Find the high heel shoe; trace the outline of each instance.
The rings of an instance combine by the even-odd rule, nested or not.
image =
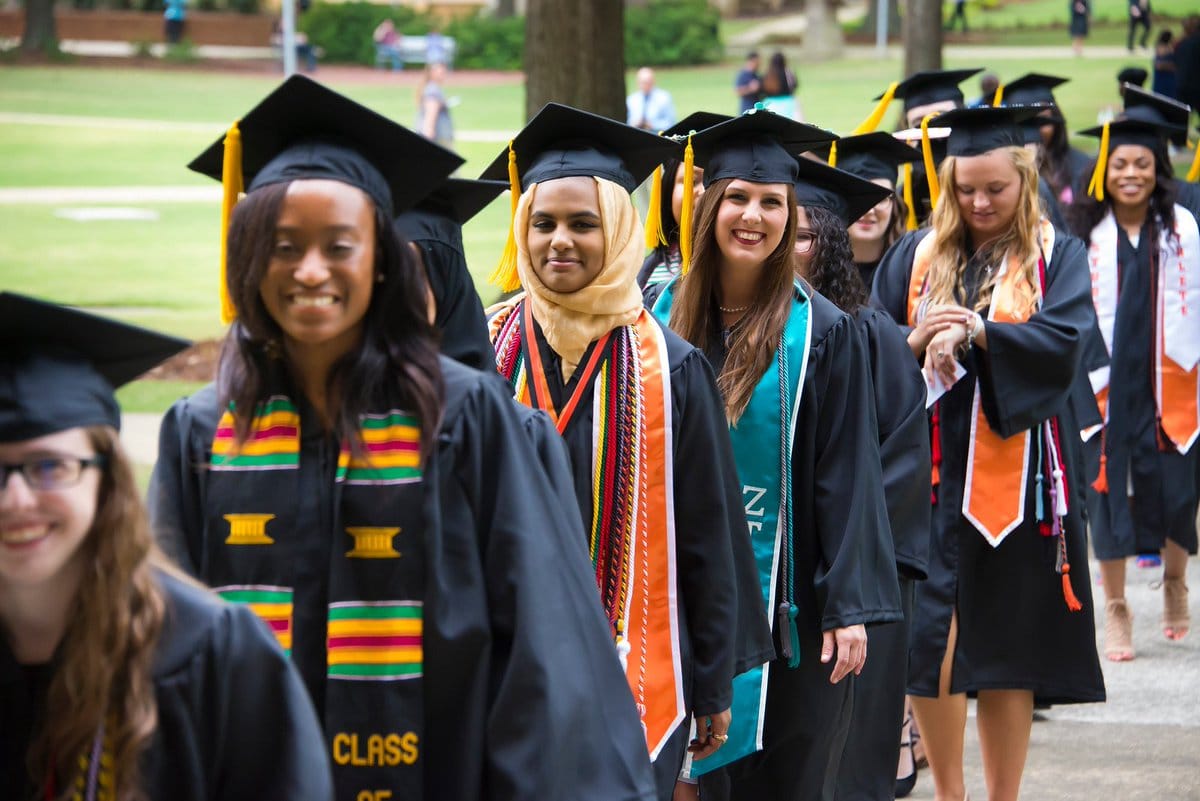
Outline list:
[[[1188,589],[1185,578],[1164,578],[1162,583],[1164,594],[1164,608],[1162,626],[1166,638],[1170,640],[1182,640],[1187,634],[1190,627],[1190,616],[1188,604]]]
[[[911,767],[911,772],[907,775],[896,779],[894,795],[896,799],[904,798],[911,794],[915,786],[919,769],[917,763],[914,751],[914,738],[912,732],[913,719],[911,713],[905,720],[902,730],[907,730],[909,734],[907,741],[901,743],[901,760],[903,761],[906,751]]]

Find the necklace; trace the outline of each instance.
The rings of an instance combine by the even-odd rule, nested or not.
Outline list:
[[[749,305],[741,306],[742,307],[729,308],[719,305],[718,306],[719,310],[724,313],[729,314],[734,314],[741,313],[745,311],[749,308]]]

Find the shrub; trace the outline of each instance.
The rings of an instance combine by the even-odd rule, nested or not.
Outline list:
[[[398,31],[411,35],[425,34],[431,28],[433,20],[404,6],[379,5],[359,0],[345,3],[314,3],[310,9],[299,16],[298,28],[305,33],[313,44],[323,48],[326,62],[374,64],[375,56],[373,32],[382,21],[389,18],[393,20]]]
[[[719,61],[723,54],[718,28],[719,13],[705,0],[651,0],[643,7],[627,7],[625,11],[625,59],[628,66],[688,65]]]
[[[456,45],[454,67],[472,69],[514,70],[522,68],[525,32],[525,22],[523,17],[495,18],[481,14],[476,16],[452,21],[444,30],[445,35],[454,38]]]

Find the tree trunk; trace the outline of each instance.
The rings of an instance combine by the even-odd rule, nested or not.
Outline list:
[[[623,0],[527,0],[525,67],[526,79],[526,118],[531,118],[546,102],[555,101],[623,121],[625,117],[625,102]]]
[[[516,12],[516,5],[515,0],[498,0],[494,10],[494,16],[498,18],[508,18],[514,16]]]
[[[20,47],[21,51],[27,53],[43,53],[57,49],[57,37],[54,13],[54,0],[24,0],[25,14],[25,24]]]
[[[887,0],[887,24],[888,38],[892,39],[900,35],[902,25],[898,0]],[[867,14],[859,30],[862,33],[874,37],[878,20],[878,4],[873,0],[867,0]]]
[[[904,76],[923,70],[942,70],[942,16],[940,0],[905,0],[905,17],[903,23],[903,34],[905,54],[904,63]]]
[[[837,58],[842,54],[844,47],[844,37],[836,16],[831,0],[807,0],[806,7],[807,28],[804,38],[804,58],[813,61],[825,61]]]

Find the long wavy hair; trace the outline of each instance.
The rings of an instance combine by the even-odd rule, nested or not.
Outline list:
[[[847,230],[841,218],[830,210],[819,207],[805,207],[810,227],[814,235],[808,274],[805,278],[814,288],[843,311],[852,315],[869,301],[869,293],[855,264]]]
[[[31,775],[45,782],[38,795],[45,798],[51,777],[59,799],[72,796],[81,756],[87,755],[103,723],[105,755],[111,759],[111,773],[114,800],[127,801],[144,797],[138,770],[138,759],[148,746],[157,725],[157,708],[152,680],[152,665],[166,609],[165,596],[153,573],[167,564],[155,545],[130,461],[121,448],[117,431],[105,425],[85,429],[96,454],[104,458],[93,526],[81,545],[86,569],[69,610],[59,664],[48,688],[43,722],[26,758]]]
[[[994,265],[1003,260],[1014,261],[1019,265],[1022,280],[1018,284],[1018,297],[1029,311],[1035,306],[1040,294],[1037,266],[1041,251],[1040,227],[1041,209],[1038,194],[1038,176],[1034,155],[1022,147],[1007,147],[1002,149],[1017,172],[1020,183],[1018,201],[1014,217],[1003,234],[982,253],[974,254],[970,251],[968,232],[955,193],[955,172],[957,157],[947,155],[939,171],[939,181],[942,191],[931,216],[933,244],[930,256],[927,301],[935,305],[950,304],[963,305],[967,301],[964,283],[965,267],[974,256],[980,256]],[[993,270],[980,289],[973,309],[986,313],[1001,271]]]
[[[421,424],[421,460],[429,456],[441,418],[444,390],[437,345],[437,334],[428,315],[428,285],[419,262],[378,207],[374,211],[376,281],[364,320],[361,346],[335,362],[328,379],[327,396],[336,435],[361,453],[359,422],[362,415],[398,403],[417,416]],[[289,368],[281,346],[283,332],[262,301],[259,290],[270,261],[279,218],[289,183],[280,183],[261,188],[247,195],[234,209],[228,235],[227,289],[238,313],[221,349],[217,386],[223,405],[233,402],[238,441],[248,437],[255,407],[288,378]]]
[[[789,216],[780,243],[765,260],[755,299],[750,308],[733,329],[727,343],[727,356],[716,381],[724,399],[727,420],[735,425],[748,404],[754,389],[774,357],[790,312],[793,282],[793,252],[796,234],[795,194],[791,184],[787,184],[786,200]],[[696,208],[690,270],[679,282],[670,317],[670,328],[703,351],[721,328],[718,304],[719,277],[723,261],[716,237],[717,214],[728,186],[734,178],[716,180],[706,188]]]
[[[1175,223],[1174,208],[1178,191],[1178,186],[1172,170],[1165,143],[1161,142],[1151,150],[1154,154],[1156,186],[1151,193],[1148,212],[1156,219],[1156,225],[1163,230],[1173,231]],[[1113,207],[1113,196],[1106,190],[1105,201],[1098,201],[1090,195],[1080,194],[1066,210],[1068,225],[1072,232],[1086,243],[1090,244],[1092,231]],[[1095,167],[1094,159],[1087,173],[1091,174]]]

